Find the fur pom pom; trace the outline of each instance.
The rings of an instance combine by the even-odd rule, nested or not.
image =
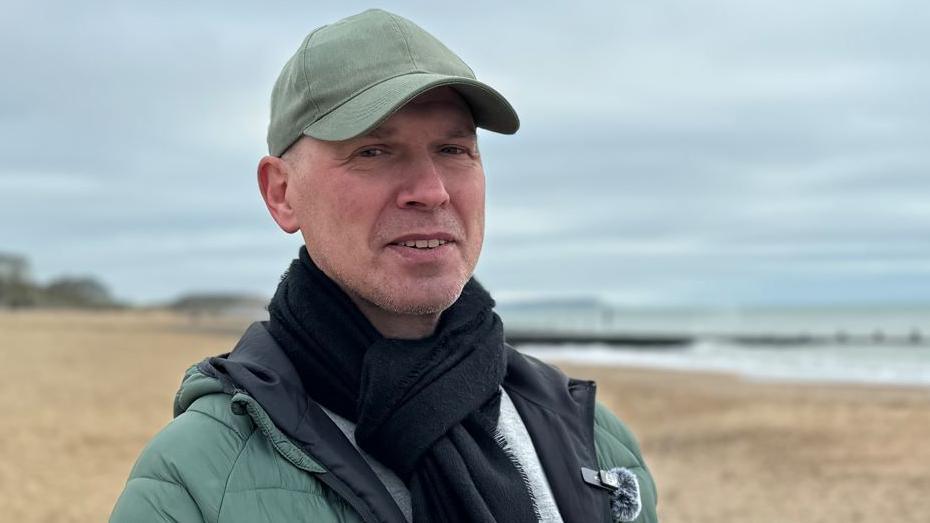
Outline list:
[[[618,467],[607,471],[616,478],[619,486],[611,495],[611,511],[615,522],[633,522],[639,515],[642,508],[642,504],[638,480],[634,473],[626,468]]]

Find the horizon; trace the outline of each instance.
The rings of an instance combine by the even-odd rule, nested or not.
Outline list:
[[[738,303],[691,302],[647,303],[633,304],[621,301],[614,301],[599,294],[572,294],[534,293],[522,291],[492,293],[497,308],[541,308],[560,307],[577,308],[592,307],[619,312],[734,312],[818,311],[909,310],[930,310],[930,299],[919,301],[906,301],[901,300],[846,302],[814,301]],[[92,273],[70,274],[57,274],[43,280],[33,279],[27,270],[27,282],[42,287],[61,280],[86,278],[102,284],[113,298],[115,304],[132,308],[164,308],[188,298],[215,298],[251,301],[266,301],[271,299],[273,292],[243,291],[227,288],[197,288],[183,289],[169,297],[153,300],[128,300],[107,283],[105,277]],[[18,253],[0,252],[0,261],[5,257],[18,257],[30,262],[29,258]]]

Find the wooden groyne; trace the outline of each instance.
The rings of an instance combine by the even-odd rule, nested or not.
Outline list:
[[[764,333],[742,334],[652,334],[578,331],[538,330],[527,330],[517,329],[507,331],[505,338],[508,343],[515,346],[530,344],[536,345],[595,344],[635,348],[654,349],[675,349],[690,346],[699,341],[724,343],[747,346],[772,347],[790,347],[810,345],[908,345],[917,346],[930,344],[930,336],[915,330],[903,334],[875,331],[871,333],[854,335],[841,331],[834,334],[770,334]]]
[[[676,336],[621,334],[614,333],[610,334],[596,333],[568,332],[508,331],[505,337],[507,342],[515,346],[527,344],[548,345],[575,344],[602,344],[616,346],[625,346],[651,348],[675,348],[690,345],[696,340],[690,336]]]

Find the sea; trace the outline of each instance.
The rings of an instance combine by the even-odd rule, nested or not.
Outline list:
[[[732,373],[751,380],[773,380],[785,382],[830,382],[930,387],[930,306],[753,308],[707,309],[652,309],[614,308],[591,302],[554,304],[506,304],[498,307],[508,332],[555,333],[570,338],[574,335],[634,336],[641,339],[678,337],[686,342],[664,345],[632,345],[599,343],[521,344],[517,349],[545,360],[604,366],[632,366],[685,371],[703,371]]]

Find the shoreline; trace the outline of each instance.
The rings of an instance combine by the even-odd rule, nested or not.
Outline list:
[[[718,370],[629,363],[605,364],[599,366],[591,363],[559,359],[542,358],[535,352],[530,355],[563,369],[614,369],[620,372],[637,372],[718,378],[725,380],[733,380],[750,385],[760,385],[787,386],[830,390],[847,389],[895,392],[899,391],[925,393],[930,397],[930,384],[906,383],[814,378],[796,378],[780,376],[776,377],[745,374],[735,371],[724,371]]]
[[[630,349],[600,345],[567,345],[555,347],[526,345],[519,348],[522,352],[546,361],[561,362],[575,366],[654,369],[672,372],[697,372],[738,376],[748,381],[800,384],[820,384],[889,387],[930,388],[930,347],[892,346],[881,347],[861,346],[829,346],[802,348],[768,347],[764,348],[708,343],[702,345],[679,349]]]

